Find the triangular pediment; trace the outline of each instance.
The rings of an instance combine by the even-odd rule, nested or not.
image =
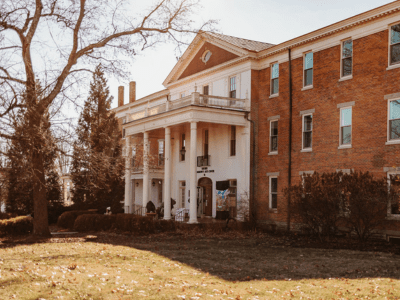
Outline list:
[[[226,50],[213,44],[209,42],[205,42],[202,46],[193,57],[178,79],[181,79],[217,66],[231,60],[235,59],[239,57],[239,55]],[[204,56],[206,54],[210,57],[206,62]]]

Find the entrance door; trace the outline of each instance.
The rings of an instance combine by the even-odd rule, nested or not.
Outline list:
[[[212,216],[212,181],[210,178],[204,177],[198,180],[198,186],[202,187],[203,189],[203,211],[206,216]]]

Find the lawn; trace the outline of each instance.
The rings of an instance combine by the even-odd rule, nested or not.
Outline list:
[[[0,299],[182,299],[400,299],[400,256],[388,253],[341,250],[294,248],[283,245],[267,235],[236,236],[232,235],[209,236],[203,235],[188,235],[176,233],[137,237],[106,233],[102,233],[95,236],[76,235],[64,237],[57,237],[36,243],[27,244],[11,243],[0,243]]]

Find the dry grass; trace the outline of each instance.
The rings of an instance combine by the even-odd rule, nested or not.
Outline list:
[[[242,237],[238,239],[176,235],[156,235],[149,237],[134,237],[111,234],[100,234],[96,240],[75,237],[64,239],[51,239],[46,242],[26,245],[1,244],[0,255],[0,299],[196,299],[379,299],[400,299],[400,257],[392,254],[341,250],[299,249],[279,246],[267,237]]]

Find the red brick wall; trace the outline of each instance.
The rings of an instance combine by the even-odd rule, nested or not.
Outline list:
[[[182,74],[179,79],[186,77],[205,70],[233,59],[237,58],[238,56],[234,54],[209,43],[205,43],[185,70]],[[208,62],[204,63],[201,58],[203,54],[206,50],[210,50],[212,54]]]
[[[299,183],[299,171],[333,172],[337,169],[352,169],[372,172],[376,176],[387,176],[383,171],[384,167],[400,166],[400,145],[385,145],[387,138],[387,100],[383,100],[385,95],[400,92],[400,69],[386,70],[388,63],[388,30],[353,41],[353,79],[340,82],[340,45],[314,53],[314,80],[312,89],[301,91],[303,84],[303,57],[292,60],[293,95],[292,142],[292,184]],[[279,86],[279,97],[270,98],[270,68],[258,71],[259,93],[257,109],[259,125],[258,136],[258,181],[257,198],[259,210],[259,219],[286,222],[286,199],[281,191],[288,185],[288,160],[289,104],[288,63],[281,63],[280,67]],[[352,149],[339,149],[339,112],[336,104],[355,101],[352,111]],[[312,152],[300,152],[302,145],[302,119],[299,111],[315,109],[313,116],[313,137]],[[280,172],[278,179],[278,211],[274,212],[268,209],[268,197],[269,187],[268,172]],[[278,155],[273,156],[269,155],[269,116],[281,115],[278,125]]]

